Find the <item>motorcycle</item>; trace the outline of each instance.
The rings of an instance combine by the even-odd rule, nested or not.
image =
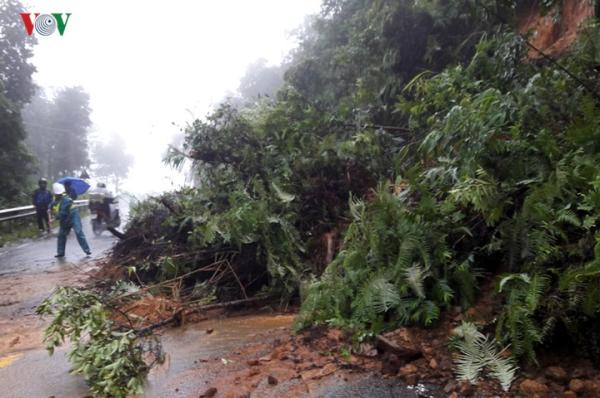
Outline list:
[[[94,198],[92,197],[89,202],[89,206],[90,210],[95,217],[91,219],[91,223],[93,232],[96,236],[100,236],[106,230],[114,234],[115,228],[119,227],[121,223],[121,220],[119,212],[118,200],[115,198]]]

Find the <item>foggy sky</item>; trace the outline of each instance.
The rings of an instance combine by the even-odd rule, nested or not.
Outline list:
[[[202,117],[229,92],[235,91],[247,65],[262,56],[272,63],[279,63],[295,43],[289,33],[302,24],[306,15],[318,12],[321,0],[85,0],[24,0],[28,12],[72,12],[64,36],[39,37],[33,61],[38,70],[33,79],[40,87],[53,89],[64,86],[81,86],[90,94],[93,126],[92,133],[95,139],[106,139],[112,134],[121,134],[126,141],[127,149],[135,158],[135,164],[123,186],[124,190],[136,193],[157,192],[168,189],[183,182],[183,177],[161,164],[162,155],[180,128],[195,117]]]

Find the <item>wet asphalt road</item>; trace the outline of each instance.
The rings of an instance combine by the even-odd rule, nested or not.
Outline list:
[[[44,234],[37,238],[28,240],[0,248],[0,277],[8,274],[23,273],[37,273],[54,269],[70,263],[80,263],[94,260],[106,255],[116,240],[107,230],[101,236],[95,237],[91,229],[90,216],[82,218],[83,229],[92,251],[92,256],[86,258],[76,239],[73,232],[70,233],[67,242],[65,259],[55,260],[58,228],[54,229],[51,235]]]
[[[0,248],[0,337],[8,336],[14,341],[19,340],[18,344],[3,344],[0,348],[0,398],[45,398],[53,396],[57,398],[83,397],[88,390],[82,378],[69,375],[70,364],[65,356],[66,349],[60,348],[51,358],[41,345],[41,336],[43,324],[34,313],[36,306],[51,293],[55,286],[62,284],[70,284],[83,277],[93,262],[107,255],[116,240],[108,231],[99,236],[94,236],[90,224],[90,216],[82,219],[85,234],[92,251],[92,256],[87,257],[79,246],[73,232],[68,236],[65,259],[54,259],[56,252],[57,229],[50,235],[45,235],[16,243]]]

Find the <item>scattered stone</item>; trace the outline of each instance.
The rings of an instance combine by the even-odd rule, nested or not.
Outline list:
[[[20,339],[20,336],[16,336],[15,338],[10,341],[9,346],[11,348],[15,346],[15,345],[19,343]]]
[[[545,371],[545,376],[550,379],[560,383],[563,383],[568,381],[568,375],[564,368],[563,368],[559,366],[549,366]]]
[[[563,398],[576,398],[577,396],[577,394],[575,392],[570,390],[567,390],[563,392]]]
[[[417,366],[411,363],[408,364],[404,366],[399,369],[398,375],[402,377],[416,373],[418,370]]]
[[[412,386],[417,384],[419,380],[418,376],[415,372],[415,374],[406,375],[404,379],[407,384]]]
[[[343,332],[339,329],[329,329],[327,332],[327,338],[336,342],[338,342],[342,341],[343,336]]]
[[[417,384],[418,380],[418,374],[417,376],[418,368],[414,364],[410,363],[409,364],[402,366],[398,372],[398,376],[402,378],[408,385],[413,385]]]
[[[214,331],[215,330],[211,328],[207,328],[209,329],[206,329],[206,334],[212,334]]]
[[[358,348],[357,354],[360,355],[367,357],[374,357],[378,355],[378,352],[375,346],[369,343],[361,343]]]
[[[387,353],[387,352],[383,355],[383,359],[382,361],[383,367],[382,369],[383,373],[396,373],[398,372],[398,368],[402,365],[403,361],[400,360],[397,355],[396,355],[392,353]]]
[[[267,379],[269,385],[276,385],[278,384],[278,380],[274,377],[275,376],[269,375]]]
[[[248,372],[248,377],[251,377],[259,374],[260,372],[261,371],[257,368],[250,368]]]
[[[422,344],[421,347],[421,352],[425,355],[431,355],[434,351],[434,350],[431,346],[424,344]]]
[[[215,396],[217,392],[217,389],[213,387],[211,387],[198,397],[201,398],[211,398]]]
[[[589,396],[594,397],[600,397],[600,381],[598,380],[587,380],[589,381],[585,381],[585,391]]]
[[[583,380],[577,379],[572,379],[569,383],[569,389],[578,394],[584,390],[585,388],[585,384]]]
[[[320,368],[312,369],[301,373],[301,377],[304,382],[308,382],[310,380],[315,380],[329,375],[337,371],[338,367],[332,363],[327,363],[324,367]]]
[[[455,390],[457,389],[458,385],[455,381],[451,380],[445,385],[444,390],[445,393],[450,393]]]
[[[592,373],[589,368],[585,367],[577,367],[572,371],[571,376],[573,378],[578,379],[582,379],[589,378],[594,375],[592,375]]]
[[[467,381],[462,381],[460,382],[459,383],[459,390],[460,396],[468,396],[472,395],[473,391],[473,386]]]
[[[448,358],[442,358],[442,359],[439,364],[439,367],[442,369],[453,369],[453,365],[451,360]]]
[[[433,357],[429,363],[430,368],[435,370],[436,369],[438,368],[438,363],[436,359],[434,358]]]
[[[253,360],[248,360],[247,363],[249,366],[255,366],[259,365],[259,361],[255,359],[251,359]]]
[[[548,397],[549,393],[549,389],[546,385],[531,379],[527,379],[520,383],[519,390],[525,398],[531,398],[535,397],[544,398]]]
[[[331,363],[328,363],[322,368],[320,373],[322,378],[323,377],[324,377],[334,373],[338,370],[338,368],[335,364]]]
[[[266,355],[260,358],[259,359],[260,362],[268,362],[272,360],[272,355],[268,354],[269,355]]]
[[[452,392],[449,396],[448,398],[459,398],[458,394],[456,392]]]

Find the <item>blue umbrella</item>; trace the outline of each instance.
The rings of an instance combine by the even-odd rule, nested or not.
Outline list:
[[[82,179],[74,177],[64,177],[60,179],[59,178],[58,182],[64,185],[67,181],[71,183],[71,187],[75,192],[77,195],[81,195],[87,191],[90,187],[90,185]]]

